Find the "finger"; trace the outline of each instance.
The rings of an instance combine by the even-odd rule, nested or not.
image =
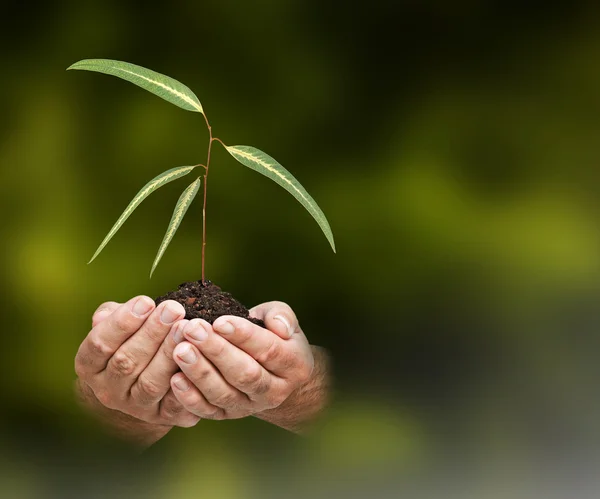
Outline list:
[[[142,326],[147,317],[155,307],[154,303],[149,297],[139,296],[132,299],[120,306],[107,318],[94,327],[82,343],[76,356],[75,363],[76,372],[80,377],[101,372],[105,369],[109,360],[122,344]]]
[[[263,303],[250,309],[250,316],[264,321],[267,329],[277,334],[284,339],[290,338],[295,333],[299,330],[298,321],[295,314],[289,305],[285,303],[277,301]]]
[[[288,378],[293,374],[295,369],[300,367],[309,360],[310,354],[306,340],[303,335],[296,335],[290,339],[285,340],[268,330],[254,324],[243,318],[232,316],[221,316],[213,322],[213,330],[234,345],[248,354],[267,370],[274,374],[283,378]]]
[[[130,388],[155,355],[164,341],[174,323],[185,316],[185,311],[182,305],[172,300],[167,300],[159,305],[148,317],[144,323],[135,334],[129,337],[118,349],[107,363],[106,373],[120,389]],[[144,376],[138,384],[138,391],[141,391],[143,397],[153,400],[162,395],[159,385],[155,385],[152,379]]]
[[[216,368],[230,385],[244,393],[252,400],[258,399],[269,390],[274,383],[283,382],[280,378],[272,375],[267,371],[252,357],[214,332],[211,326],[205,321],[199,320],[190,322],[184,331],[184,337],[204,355]],[[178,361],[179,366],[183,365]]]
[[[171,384],[174,395],[183,406],[187,410],[193,414],[203,419],[220,420],[225,418],[225,409],[216,406],[210,403],[199,389],[182,373],[178,373],[172,377]]]
[[[184,341],[174,350],[174,357],[186,378],[197,388],[210,405],[230,411],[249,405],[248,397],[229,384],[211,362],[191,344]],[[180,387],[177,382],[173,391],[186,392],[184,388],[185,382],[182,377],[175,377],[175,381],[179,381]],[[189,397],[197,398],[192,392]],[[209,417],[205,413],[203,417]]]
[[[182,341],[183,335],[182,330],[189,321],[184,319],[175,322],[156,353],[146,367],[140,374],[135,382],[131,387],[131,394],[133,398],[143,405],[151,405],[161,400],[170,389],[170,380],[173,374],[179,371],[179,367],[175,362],[173,358],[173,351],[176,345]]]
[[[106,302],[100,305],[93,315],[92,320],[92,327],[94,327],[113,313],[121,304],[116,302]]]
[[[194,426],[199,422],[201,418],[187,409],[177,398],[172,389],[170,390],[161,401],[159,408],[159,418],[167,424],[183,427],[190,427]]]

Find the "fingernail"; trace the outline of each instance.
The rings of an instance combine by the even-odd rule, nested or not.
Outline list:
[[[182,391],[186,391],[190,389],[190,384],[185,377],[181,376],[174,380],[174,384],[176,388]]]
[[[191,345],[187,344],[180,349],[178,353],[178,357],[183,361],[188,364],[193,364],[197,361],[197,357]]]
[[[153,307],[154,303],[149,297],[141,296],[135,303],[132,309],[133,314],[139,317],[146,315]]]
[[[168,303],[164,308],[161,314],[161,321],[165,324],[169,325],[179,318],[181,312],[181,308],[173,303]]]
[[[207,339],[208,335],[207,331],[202,326],[198,324],[194,324],[191,329],[187,332],[187,335],[192,339],[196,341],[203,341]]]
[[[181,321],[176,327],[173,332],[173,340],[175,344],[180,344],[182,340],[183,342],[183,330],[185,326],[185,322]]]
[[[274,317],[274,319],[279,321],[284,324],[285,327],[287,331],[288,336],[291,337],[293,333],[291,326],[287,319],[283,316],[282,315],[278,315]]]
[[[224,321],[215,326],[212,327],[217,330],[219,333],[226,334],[231,334],[235,332],[235,327],[231,322],[227,321]]]

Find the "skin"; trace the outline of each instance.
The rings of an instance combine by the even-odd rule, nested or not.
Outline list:
[[[76,391],[82,404],[100,418],[112,432],[145,448],[165,436],[174,426],[193,427],[201,419],[234,419],[253,415],[291,431],[300,432],[325,405],[327,392],[327,356],[323,350],[309,344],[291,308],[282,302],[271,302],[260,305],[251,310],[251,316],[265,320],[266,330],[240,317],[224,316],[216,320],[213,326],[202,320],[185,321],[183,307],[175,301],[162,302],[157,308],[150,298],[140,295],[123,304],[108,302],[99,307],[92,318],[92,329],[82,343],[75,358]]]

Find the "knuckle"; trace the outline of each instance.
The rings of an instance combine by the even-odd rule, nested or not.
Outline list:
[[[223,411],[219,408],[207,403],[203,397],[197,392],[193,393],[186,393],[181,402],[179,413],[185,409],[196,416],[208,419],[215,419],[219,412]]]
[[[181,414],[185,409],[183,405],[177,400],[173,397],[169,397],[164,399],[160,409],[160,417],[164,420],[169,421]]]
[[[80,354],[78,353],[75,358],[74,365],[74,369],[75,373],[78,377],[83,379],[85,378],[85,374],[82,369],[82,364],[80,360],[79,361]]]
[[[109,356],[112,352],[111,348],[100,338],[98,334],[91,334],[88,338],[88,344],[90,353],[94,356],[102,357]]]
[[[99,316],[104,314],[111,313],[118,307],[118,304],[114,302],[105,302],[98,307],[94,313],[92,317],[92,322],[95,323],[99,317]]]
[[[239,344],[242,345],[248,341],[252,338],[252,333],[254,325],[245,319],[239,320],[234,319],[231,323],[234,323],[235,329],[235,333],[238,339]]]
[[[198,374],[198,379],[201,380],[205,380],[211,377],[213,373],[212,369],[208,366],[207,366],[200,368]]]
[[[239,372],[238,377],[238,382],[241,386],[246,387],[251,387],[255,385],[260,381],[262,374],[261,369],[256,365],[252,364]]]
[[[145,329],[145,334],[150,341],[154,344],[164,341],[170,329],[153,324],[147,324],[147,326]]]
[[[107,301],[98,306],[98,307],[95,312],[96,313],[104,311],[111,310],[117,307],[118,305],[119,304],[113,301]]]
[[[202,381],[208,379],[213,373],[212,369],[208,366],[204,365],[206,366],[199,367],[195,376],[198,381]]]
[[[238,383],[242,389],[244,391],[248,393],[259,394],[266,392],[268,388],[268,384],[263,374],[263,369],[257,364],[256,364],[241,371],[238,376]]]
[[[258,355],[256,359],[259,363],[263,365],[271,363],[278,360],[282,357],[282,344],[275,339],[277,338],[273,338],[271,343],[268,348]]]
[[[230,391],[221,394],[214,399],[211,403],[219,408],[229,408],[233,407],[237,405],[237,399],[236,394]]]
[[[159,423],[169,422],[173,419],[174,415],[174,411],[170,408],[162,406],[160,410],[159,415],[159,416],[156,422]]]
[[[161,417],[166,420],[170,421],[178,417],[185,409],[181,404],[177,405],[178,404],[172,404],[166,407],[161,410]]]
[[[173,346],[167,343],[168,342],[163,342],[160,347],[159,350],[159,354],[169,360],[174,360],[173,357],[173,350],[174,350]]]
[[[205,417],[207,419],[209,419],[217,421],[226,419],[226,414],[224,410],[220,408],[213,408],[215,409],[211,409]]]
[[[110,371],[119,376],[130,376],[135,372],[137,365],[136,361],[131,354],[124,350],[118,350],[111,359],[111,367]]]
[[[182,407],[195,414],[203,414],[203,401],[201,396],[196,393],[186,393],[182,400]]]
[[[160,318],[162,311],[164,307],[154,310],[147,321],[145,322],[144,327],[145,334],[153,341],[162,341],[166,336],[171,328],[163,324]]]
[[[218,357],[222,356],[225,351],[225,349],[227,345],[226,340],[222,340],[224,341],[219,341],[213,346],[212,350],[212,354],[214,357]]]
[[[140,320],[134,316],[129,311],[121,310],[115,313],[114,327],[121,333],[130,334],[136,332],[139,327]]]
[[[184,428],[189,428],[193,427],[199,422],[201,418],[200,417],[190,413],[181,416],[178,420],[176,424],[176,426]]]
[[[312,374],[314,367],[314,361],[310,361],[312,362],[307,362],[303,363],[301,367],[297,371],[297,378],[300,383],[304,383],[308,381]]]
[[[161,387],[148,375],[141,374],[138,379],[137,384],[140,397],[143,401],[152,401],[157,399],[162,393]]]
[[[87,376],[87,373],[85,367],[91,364],[89,357],[86,356],[80,352],[78,352],[75,357],[74,366],[76,375],[84,380]]]
[[[268,408],[271,409],[278,407],[288,398],[288,394],[282,391],[278,391],[278,392],[271,395],[267,400]]]
[[[301,363],[297,356],[292,353],[287,353],[281,356],[279,360],[279,365],[280,363],[282,369],[286,371],[297,368]]]
[[[106,389],[97,389],[94,393],[98,401],[104,406],[111,409],[115,409],[113,397],[110,392]]]

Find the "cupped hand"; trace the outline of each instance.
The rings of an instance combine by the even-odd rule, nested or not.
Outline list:
[[[215,320],[212,326],[204,320],[194,319],[178,328],[175,337],[176,346],[172,356],[183,372],[172,375],[171,385],[174,394],[186,410],[201,418],[214,419],[235,419],[273,409],[281,405],[295,391],[309,380],[314,366],[314,358],[309,342],[300,328],[296,316],[289,306],[281,302],[270,302],[259,305],[250,311],[252,316],[264,320],[266,328],[262,328],[243,318],[232,316],[222,316]]]
[[[92,391],[96,400],[106,408],[116,410],[144,422],[156,425],[189,427],[195,425],[201,418],[185,409],[175,396],[170,386],[170,379],[180,369],[173,359],[173,351],[176,346],[174,339],[179,329],[185,328],[188,321],[182,320],[185,314],[184,308],[176,301],[165,301],[157,307],[150,297],[138,296],[123,304],[109,302],[100,306],[93,316],[92,329],[80,346],[75,359],[75,367],[81,391]]]

